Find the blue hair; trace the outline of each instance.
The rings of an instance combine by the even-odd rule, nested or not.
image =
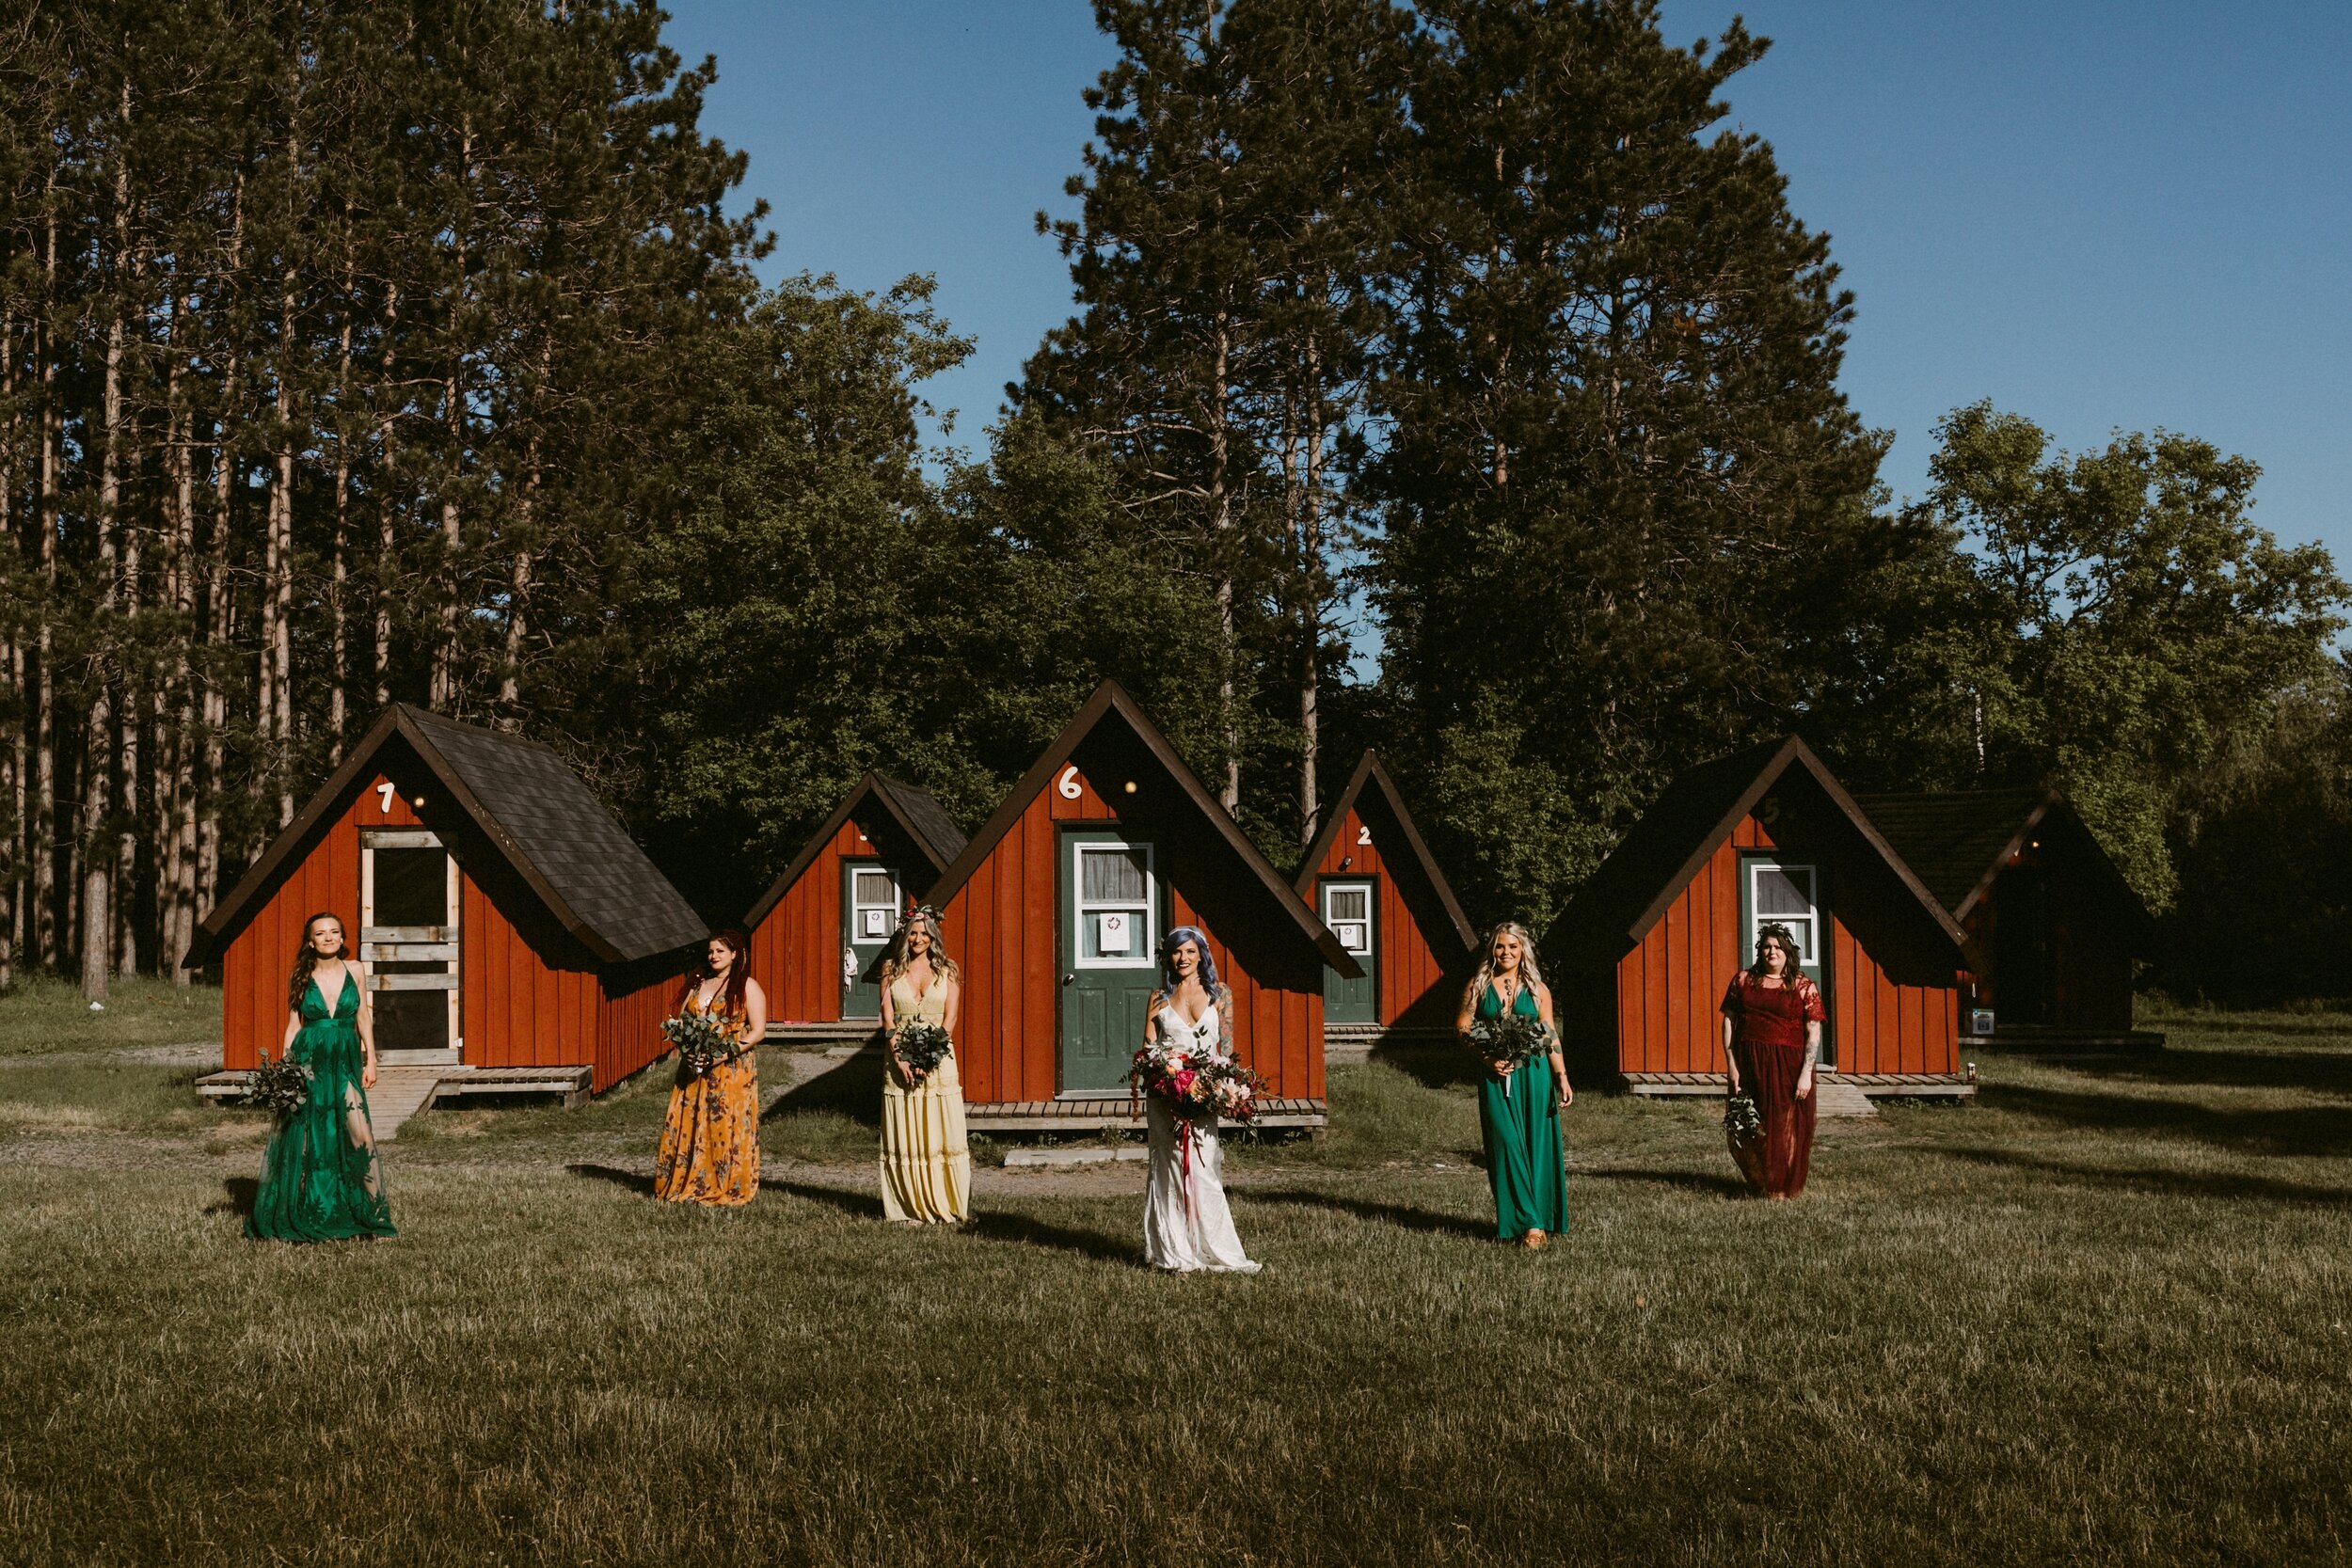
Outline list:
[[[1173,965],[1173,955],[1178,946],[1186,942],[1193,942],[1200,956],[1199,975],[1204,987],[1213,997],[1220,993],[1221,988],[1215,959],[1205,933],[1196,926],[1182,926],[1170,930],[1164,942],[1160,961],[1163,996],[1171,994],[1179,980]]]

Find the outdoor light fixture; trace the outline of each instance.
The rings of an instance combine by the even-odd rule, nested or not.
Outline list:
[[[1137,786],[1135,781],[1126,781],[1123,786],[1124,792],[1131,795],[1136,792]]]

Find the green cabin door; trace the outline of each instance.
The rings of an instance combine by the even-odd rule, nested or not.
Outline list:
[[[1771,854],[1743,853],[1740,858],[1740,964],[1754,963],[1757,929],[1765,924],[1779,924],[1788,927],[1798,941],[1801,972],[1821,989],[1825,1008],[1831,994],[1824,946],[1828,917],[1821,902],[1820,869],[1815,864],[1787,861]],[[1835,1017],[1823,1025],[1822,1064],[1836,1066]]]
[[[1156,988],[1162,902],[1152,844],[1133,841],[1116,829],[1072,829],[1060,835],[1057,902],[1061,973],[1057,1086],[1061,1094],[1124,1094],[1134,1053],[1142,1042],[1150,996]]]
[[[879,963],[896,929],[901,906],[898,876],[877,860],[845,858],[842,863],[841,1019],[845,1021],[880,1020]]]
[[[1376,889],[1373,879],[1327,878],[1319,881],[1320,916],[1364,972],[1360,977],[1349,980],[1327,967],[1325,973],[1326,1021],[1334,1024],[1375,1024],[1380,1022],[1375,930]]]

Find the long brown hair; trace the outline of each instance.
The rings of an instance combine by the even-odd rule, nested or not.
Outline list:
[[[303,1005],[304,993],[314,974],[318,960],[312,942],[312,929],[320,921],[333,921],[343,938],[343,943],[337,956],[349,965],[350,958],[347,929],[340,916],[332,911],[321,911],[309,916],[303,924],[301,943],[294,962],[289,983],[290,1010],[299,1013]],[[330,1012],[334,1010],[336,1003],[330,1000],[327,1005]]]
[[[703,981],[715,977],[707,958],[708,942],[723,942],[735,956],[727,974],[720,1009],[723,1013],[739,1016],[747,1012],[746,991],[750,979],[749,937],[739,928],[729,927],[714,933],[704,944],[704,956],[696,964],[687,982],[685,998],[693,998]]]

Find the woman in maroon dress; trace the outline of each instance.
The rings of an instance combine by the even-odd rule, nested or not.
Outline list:
[[[1794,1197],[1804,1190],[1816,1118],[1813,1088],[1826,1011],[1819,988],[1801,973],[1794,934],[1784,925],[1770,924],[1758,931],[1755,964],[1734,975],[1722,1003],[1729,1094],[1748,1093],[1755,1100],[1762,1125],[1760,1157],[1740,1161],[1751,1185],[1771,1198]]]

